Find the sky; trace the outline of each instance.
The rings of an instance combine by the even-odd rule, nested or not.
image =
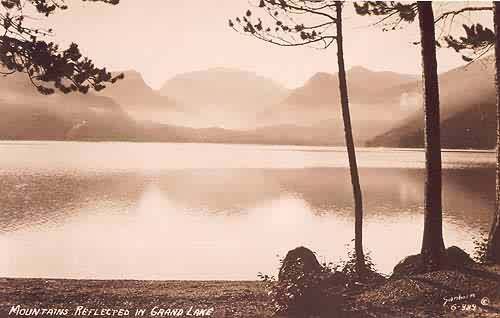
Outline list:
[[[55,14],[41,21],[54,29],[54,41],[64,46],[72,42],[78,43],[82,51],[99,66],[106,66],[111,70],[135,70],[141,73],[148,84],[154,88],[160,88],[163,83],[177,74],[216,67],[228,67],[250,71],[274,79],[290,88],[298,87],[317,72],[337,72],[335,45],[324,51],[307,47],[284,48],[268,44],[236,32],[228,27],[228,19],[240,16],[258,0],[121,0],[119,5],[114,6],[77,0],[67,0],[69,9]],[[344,40],[346,67],[361,66],[374,70],[387,70],[401,73],[420,74],[420,47],[411,43],[418,41],[418,24],[404,25],[402,30],[382,32],[382,26],[373,26],[374,19],[357,16],[351,3],[347,3],[344,12]],[[438,54],[438,68],[442,72],[464,64],[460,56],[450,49],[439,49]],[[453,32],[460,34],[460,25],[465,22],[480,20],[487,25],[492,18],[491,13],[461,17],[455,20]],[[435,10],[445,10],[458,4],[440,2]],[[256,15],[259,8],[253,8]]]

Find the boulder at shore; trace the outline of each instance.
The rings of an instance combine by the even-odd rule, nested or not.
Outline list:
[[[296,280],[298,275],[312,274],[316,274],[322,272],[322,267],[314,254],[311,250],[305,247],[298,247],[294,249],[289,251],[286,256],[279,271],[278,279],[281,281],[289,279]]]
[[[417,254],[415,255],[411,255],[405,258],[396,265],[393,271],[391,278],[397,278],[406,276],[422,274],[426,272],[423,263],[422,254]],[[444,269],[459,269],[465,267],[474,263],[474,262],[467,253],[458,247],[452,246],[445,250],[445,258]]]
[[[276,289],[275,301],[277,301],[281,311],[291,317],[299,317],[303,318],[311,316],[328,315],[324,317],[337,317],[340,312],[340,307],[342,303],[342,298],[341,294],[345,283],[345,275],[339,272],[332,272],[320,264],[312,251],[304,247],[298,247],[288,252],[279,271],[278,282]]]

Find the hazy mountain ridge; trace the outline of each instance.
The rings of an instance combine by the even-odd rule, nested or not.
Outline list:
[[[72,139],[71,135],[75,133],[74,127],[83,127],[87,125],[95,125],[95,134],[115,138],[117,137],[110,132],[120,127],[131,127],[134,123],[123,110],[112,98],[104,96],[98,96],[92,93],[86,94],[77,93],[65,94],[58,91],[48,96],[39,94],[25,74],[16,73],[0,79],[0,111],[2,115],[0,119],[0,139],[52,140],[61,140]]]
[[[122,107],[113,99],[124,90],[139,96],[149,95],[155,97],[154,91],[147,87],[138,73],[124,72],[129,79],[125,86],[108,87],[106,95],[93,93],[85,94],[75,93],[66,95],[58,92],[53,95],[47,96],[39,94],[26,77],[22,74],[15,74],[8,78],[0,79],[0,90],[3,98],[0,102],[0,109],[2,113],[0,120],[0,139],[7,140],[73,140],[106,141],[147,141],[170,142],[210,142],[233,143],[272,143],[320,144],[328,141],[315,135],[301,133],[300,126],[293,130],[297,132],[290,136],[286,133],[280,133],[283,127],[270,127],[245,131],[233,131],[216,127],[197,129],[175,125],[167,125],[151,121],[133,120],[126,111],[130,104]],[[163,107],[163,104],[146,103],[142,105],[152,106]],[[129,96],[125,94],[117,97],[126,102]],[[139,86],[137,90],[129,85],[133,84]],[[165,97],[161,96],[156,101],[161,101]]]
[[[169,96],[178,100],[184,104],[194,106],[207,106],[216,105],[220,107],[250,106],[257,107],[261,105],[280,101],[288,93],[288,89],[282,85],[270,79],[251,72],[238,70],[227,68],[211,68],[211,69],[180,74],[165,82],[159,92],[165,96]],[[246,111],[246,109],[237,109],[241,111]]]
[[[190,72],[177,75],[166,81],[160,90],[162,95],[169,96],[177,100],[184,105],[189,118],[180,118],[179,123],[193,127],[203,127],[212,126],[229,127],[235,129],[251,129],[259,125],[257,114],[277,103],[284,99],[289,93],[288,89],[275,81],[248,71],[225,68],[212,68],[206,70]]]
[[[108,85],[105,89],[95,94],[112,98],[117,102],[125,109],[132,109],[136,110],[147,109],[154,107],[159,107],[165,109],[165,110],[179,107],[178,103],[170,97],[161,95],[160,92],[155,90],[148,86],[139,72],[131,70],[120,72],[124,74],[124,79],[118,81],[112,85]]]
[[[0,77],[0,101],[9,104],[33,104],[63,106],[69,104],[73,105],[73,110],[86,109],[90,107],[97,108],[102,110],[122,112],[122,109],[118,103],[111,98],[104,96],[98,96],[92,93],[86,94],[76,93],[68,94],[64,94],[58,91],[51,95],[41,95],[34,87],[25,74],[19,73],[15,73],[7,76]]]
[[[249,94],[256,94],[258,88],[269,84],[274,94],[258,107],[230,103],[239,100],[232,94],[225,100],[216,100],[225,97],[217,92],[210,98],[220,103],[198,108],[184,104],[149,87],[138,72],[126,70],[123,82],[106,88],[102,93],[40,95],[23,74],[16,74],[0,80],[0,112],[0,139],[96,140],[245,143],[266,144],[328,145],[344,145],[344,133],[338,96],[338,80],[335,74],[319,73],[310,78],[303,86],[293,90],[289,90],[267,79],[248,72],[224,69],[212,69],[208,71],[188,73],[176,78],[194,80],[198,86],[204,81],[216,85],[209,80],[214,73],[222,73],[253,84]],[[401,147],[423,147],[423,115],[421,109],[421,83],[415,76],[386,72],[376,72],[360,67],[354,67],[348,71],[351,110],[355,142],[359,145]],[[486,60],[479,64],[473,64],[466,68],[458,68],[440,75],[442,115],[443,148],[491,148],[495,138],[495,94],[492,77],[494,67]],[[193,116],[206,117],[217,107],[223,115],[227,106],[233,113],[250,122],[261,124],[241,130],[223,129],[210,124],[203,128],[189,127],[179,117],[180,113],[187,121]],[[169,121],[158,121],[159,114],[167,116]],[[189,98],[201,97],[192,91]],[[273,105],[268,103],[274,99],[279,101]],[[145,116],[135,116],[141,111]],[[185,86],[186,91],[193,87]],[[242,79],[248,75],[250,79]]]
[[[414,106],[408,107],[401,107],[401,97],[406,91],[397,89],[415,81],[417,76],[396,73],[371,71],[363,67],[358,66],[350,69],[347,73],[351,117],[356,144],[361,145],[374,136],[382,133],[396,121],[404,119],[413,114],[415,110]],[[321,72],[315,74],[300,87],[293,90],[283,101],[259,114],[258,118],[267,126],[280,125],[293,125],[303,127],[302,132],[313,134],[329,135],[331,140],[343,144],[344,137],[343,124],[339,93],[338,75]]]
[[[391,90],[396,87],[416,81],[417,77],[413,75],[401,74],[393,72],[381,71],[372,71],[360,66],[355,66],[347,71],[347,75],[349,97],[350,102],[357,104],[371,104],[382,101],[387,101],[386,91],[389,95],[393,95]],[[281,103],[287,105],[305,105],[310,106],[333,105],[340,103],[338,75],[321,72],[312,76],[303,86],[293,90],[287,98]]]
[[[494,148],[496,135],[496,102],[494,82],[494,61],[490,56],[467,66],[457,68],[439,75],[440,93],[441,131],[442,147],[447,148],[464,148],[487,149]],[[398,123],[390,129],[368,141],[366,146],[405,147],[423,147],[424,135],[423,127],[424,123],[423,111],[420,109],[408,119]],[[421,82],[416,82],[405,88],[408,91],[421,92]]]

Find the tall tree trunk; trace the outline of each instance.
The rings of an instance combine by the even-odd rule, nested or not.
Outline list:
[[[495,1],[493,2],[494,10],[494,19],[495,41],[495,61],[496,71],[495,75],[496,93],[496,113],[497,125],[496,136],[497,134],[496,149],[497,162],[496,171],[496,196],[494,216],[488,242],[488,246],[487,255],[490,260],[496,263],[500,264],[500,63],[500,3]]]
[[[336,23],[337,35],[336,40],[338,52],[338,72],[340,95],[341,105],[344,127],[346,144],[348,155],[351,179],[353,190],[355,217],[355,246],[356,268],[359,275],[363,274],[366,268],[365,264],[362,239],[362,228],[363,216],[362,197],[354,143],[350,115],[345,67],[344,60],[343,45],[342,22],[342,7],[343,5],[341,1],[336,1]]]
[[[424,197],[424,229],[421,253],[423,257],[424,265],[427,270],[435,270],[442,267],[444,259],[444,246],[442,230],[442,187],[441,164],[440,123],[439,100],[439,94],[436,53],[434,19],[432,6],[432,2],[428,2],[418,1],[418,11],[421,39],[422,68],[425,123],[425,156],[426,164]]]

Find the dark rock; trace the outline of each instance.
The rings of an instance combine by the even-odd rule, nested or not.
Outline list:
[[[467,253],[458,247],[456,246],[452,246],[446,249],[446,261],[449,268],[461,268],[465,267],[474,263],[474,262],[468,253]]]
[[[304,247],[299,247],[288,252],[283,262],[278,275],[278,286],[279,290],[276,298],[280,304],[285,309],[284,312],[290,317],[299,317],[303,318],[312,316],[327,317],[337,317],[340,312],[340,307],[342,300],[341,292],[346,280],[345,274],[337,272],[331,272],[320,265],[312,251]]]
[[[419,274],[424,272],[423,261],[421,254],[417,254],[415,255],[411,255],[406,257],[397,264],[394,268],[391,278],[396,278],[413,275]]]
[[[405,258],[396,265],[390,278],[397,278],[425,273],[426,271],[423,263],[423,259],[421,254],[415,254],[417,255],[412,255]],[[444,262],[442,268],[443,270],[456,269],[460,269],[468,266],[474,263],[474,262],[467,253],[458,247],[452,246],[445,250],[445,257]]]
[[[279,273],[278,278],[280,281],[288,279],[296,279],[300,275],[317,273],[321,272],[322,268],[316,257],[312,251],[307,248],[303,247],[298,247],[294,249],[289,251],[284,259],[281,267]]]

